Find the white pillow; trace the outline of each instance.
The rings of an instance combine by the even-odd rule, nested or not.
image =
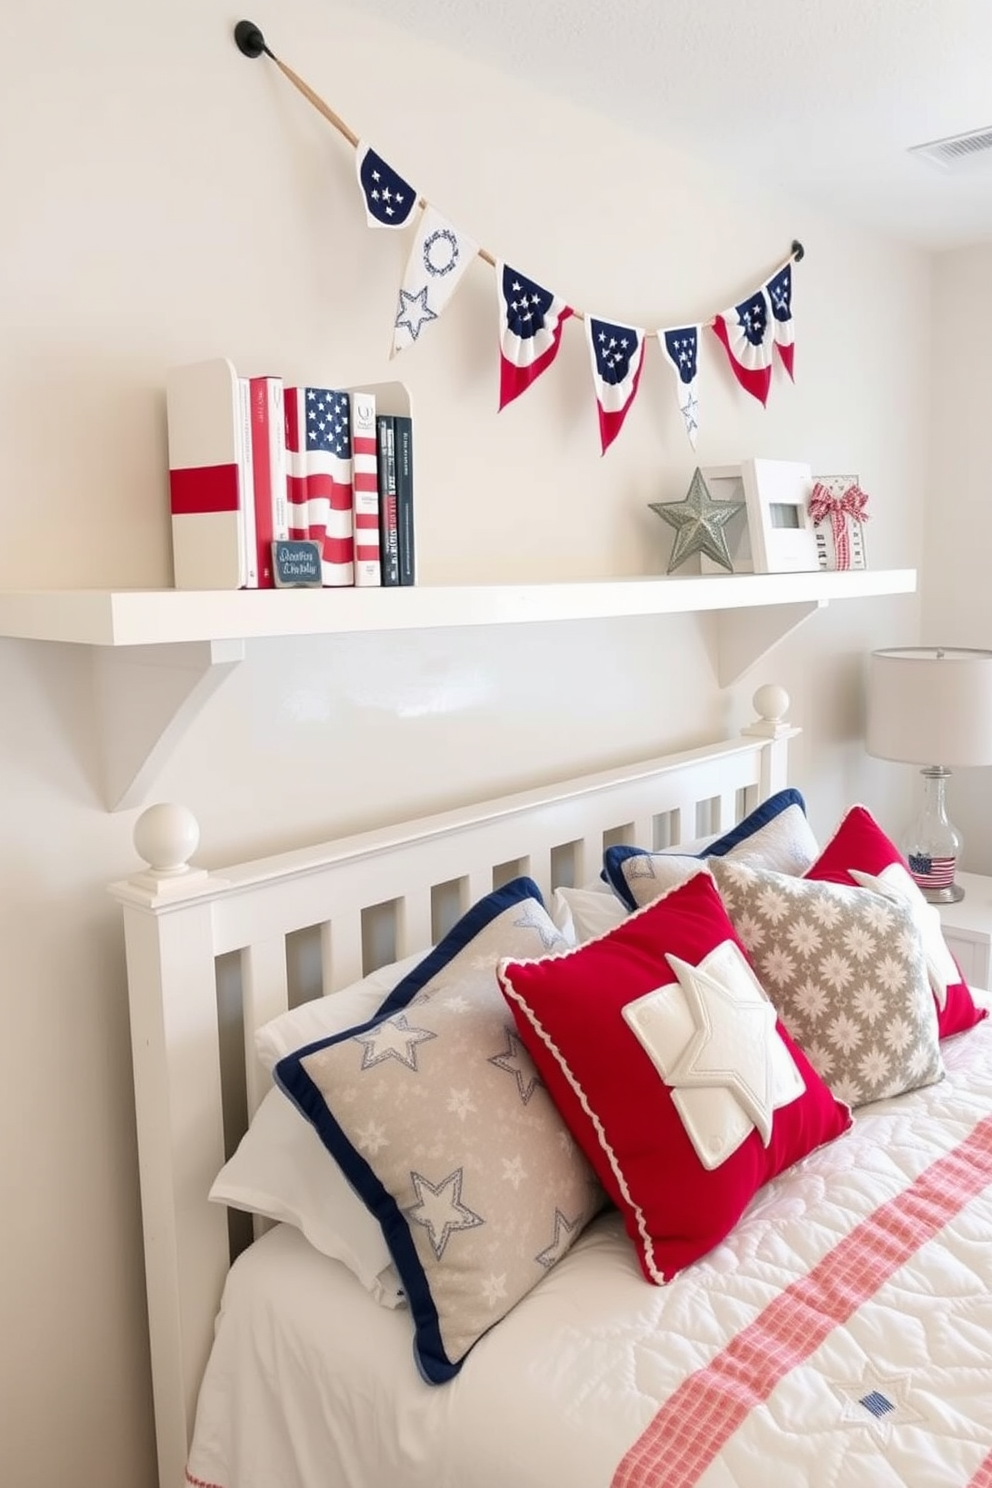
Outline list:
[[[209,1192],[210,1200],[296,1226],[318,1251],[345,1264],[378,1302],[392,1309],[405,1301],[381,1228],[328,1155],[316,1132],[281,1091],[273,1087],[263,1100],[237,1150],[220,1171]]]
[[[328,1155],[314,1129],[275,1086],[265,1096],[236,1151],[220,1171],[209,1192],[210,1200],[297,1226],[316,1249],[347,1266],[377,1301],[392,1308],[405,1300],[380,1227]],[[371,1018],[396,984],[425,957],[423,951],[381,968],[345,989],[287,1011],[256,1030],[255,1045],[259,1061],[269,1072],[278,1060],[294,1050]]]
[[[564,935],[572,934],[579,945],[611,929],[626,917],[629,911],[612,889],[603,884],[602,888],[579,888],[561,887],[555,890],[550,908],[551,918]]]

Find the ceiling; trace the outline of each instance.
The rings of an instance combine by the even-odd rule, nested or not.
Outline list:
[[[520,77],[773,188],[806,198],[823,210],[936,250],[992,238],[992,149],[950,172],[908,154],[910,146],[992,126],[992,0],[362,0],[362,10],[446,48]]]

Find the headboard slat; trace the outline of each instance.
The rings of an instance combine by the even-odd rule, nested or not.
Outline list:
[[[254,1050],[254,1030],[288,1008],[288,983],[285,938],[274,937],[247,947],[242,953],[242,993],[245,1036],[245,1060],[248,1115],[253,1115],[270,1084],[269,1076],[260,1067]]]

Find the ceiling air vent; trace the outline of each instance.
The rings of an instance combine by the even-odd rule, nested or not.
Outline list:
[[[982,166],[992,170],[992,125],[981,129],[921,144],[910,148],[909,153],[931,163],[946,171],[954,171]]]

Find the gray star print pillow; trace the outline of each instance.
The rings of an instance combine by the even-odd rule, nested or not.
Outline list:
[[[306,1046],[280,1060],[273,1073],[278,1084],[306,1117],[380,1226],[409,1301],[415,1331],[414,1356],[425,1380],[440,1384],[456,1374],[468,1350],[556,1264],[605,1201],[592,1169],[569,1133],[530,1059],[497,983],[495,967],[502,958],[553,955],[570,946],[546,913],[536,883],[521,877],[480,901],[393,991],[371,1021]]]
[[[748,951],[755,970],[787,1029],[835,1096],[853,1107],[932,1083],[943,1076],[936,1013],[922,940],[909,907],[864,888],[794,877],[724,859],[710,859],[708,865],[735,929]]]

